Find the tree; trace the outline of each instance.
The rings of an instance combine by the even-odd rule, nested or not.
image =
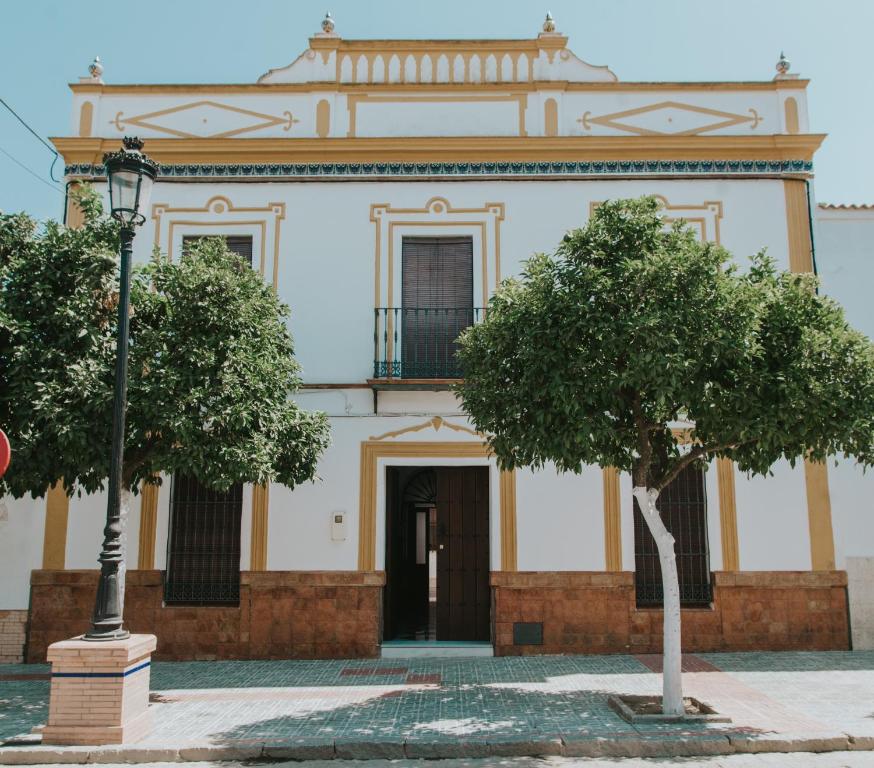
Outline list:
[[[733,266],[729,252],[713,243],[701,243],[682,222],[666,229],[655,197],[609,202],[597,208],[587,226],[567,233],[554,256],[536,255],[527,262],[520,280],[506,280],[489,304],[485,321],[463,333],[459,352],[466,377],[457,389],[465,408],[505,469],[553,462],[559,471],[579,472],[586,463],[617,467],[632,474],[634,495],[658,547],[664,591],[664,652],[663,713],[682,714],[679,589],[673,539],[656,509],[658,495],[685,467],[717,457],[732,459],[741,471],[765,475],[781,457],[793,463],[801,456],[818,462],[838,453],[855,456],[864,466],[874,462],[874,348],[867,338],[848,327],[838,304],[816,293],[815,277],[781,272],[763,252],[755,256],[745,273]],[[691,443],[685,447],[673,429],[684,428]]]
[[[187,472],[212,488],[224,489],[235,483],[276,481],[291,487],[314,478],[318,459],[330,436],[325,414],[303,412],[288,396],[301,385],[287,324],[288,310],[257,274],[226,248],[223,238],[211,238],[195,243],[175,262],[159,257],[135,269],[132,285],[128,401],[123,478],[124,489],[135,490],[141,482],[159,483],[159,473]],[[108,473],[112,419],[118,276],[118,231],[114,222],[102,216],[101,203],[88,189],[77,199],[86,219],[81,229],[68,229],[50,220],[42,229],[25,214],[0,216],[0,420],[13,445],[12,463],[0,483],[0,493],[42,495],[48,487],[62,479],[68,493],[101,491]]]

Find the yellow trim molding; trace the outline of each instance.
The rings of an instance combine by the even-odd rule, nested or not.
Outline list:
[[[739,547],[737,521],[734,464],[730,459],[718,458],[716,462],[716,466],[719,501],[721,543],[722,551],[722,571],[740,571],[739,558]]]
[[[789,270],[796,273],[813,273],[812,248],[807,193],[805,182],[801,180],[788,179],[784,181],[784,186],[789,252]]]
[[[265,484],[255,484],[252,489],[252,511],[251,532],[250,571],[267,571],[269,507],[269,486]]]
[[[69,498],[66,493],[62,480],[58,480],[48,491],[46,497],[46,508],[42,565],[43,570],[63,570],[65,566],[65,560],[69,507]]]
[[[747,123],[751,123],[750,129],[755,129],[762,120],[755,109],[749,108],[749,115],[726,112],[675,101],[663,101],[601,116],[593,116],[588,110],[577,120],[586,131],[592,130],[592,124],[598,125],[643,136],[659,135],[692,136]],[[622,121],[628,118],[663,111],[686,112],[716,118],[714,122],[693,128],[676,131],[659,131]]]
[[[794,135],[616,136],[496,137],[364,137],[295,139],[285,138],[152,138],[148,139],[148,154],[159,162],[171,164],[200,163],[229,163],[404,162],[454,162],[647,160],[810,160],[825,138],[825,134],[798,134]],[[118,139],[56,137],[51,140],[67,164],[102,164],[103,153],[117,150]]]
[[[376,568],[377,510],[377,479],[379,458],[413,458],[425,460],[439,458],[475,458],[488,459],[491,455],[485,442],[420,442],[408,441],[386,442],[379,440],[361,441],[360,456],[358,571],[372,571]],[[502,472],[499,484],[500,531],[501,545],[501,566],[504,571],[516,567],[516,522],[515,479]]]
[[[515,471],[500,471],[499,479],[500,489],[500,521],[501,571],[506,572],[513,572],[517,570],[517,560],[518,554],[516,520],[516,478]]]
[[[81,137],[92,137],[93,113],[94,109],[92,101],[84,101],[80,107],[79,124],[79,130],[78,135]]]
[[[159,494],[159,485],[144,483],[141,489],[140,514],[140,523],[138,543],[138,557],[137,568],[141,570],[152,570],[155,566],[155,556],[157,521],[157,510]]]
[[[131,126],[142,128],[181,138],[229,138],[270,127],[281,126],[284,131],[289,131],[293,124],[301,122],[286,110],[281,117],[253,111],[209,100],[200,100],[130,117],[124,117],[122,111],[117,112],[113,120],[108,121],[120,132],[124,132]],[[209,118],[205,116],[204,107],[213,112],[227,112],[237,115],[251,118],[255,121],[249,125],[215,133],[194,134],[168,125],[155,122],[156,119],[186,112],[196,112],[200,108],[202,125],[208,125]]]
[[[434,417],[419,424],[410,426],[397,430],[387,432],[377,436],[370,436],[370,441],[379,441],[391,438],[395,438],[402,435],[417,432],[429,428],[439,431],[442,426],[454,431],[467,434],[484,439],[485,435],[465,426],[454,424],[446,420],[439,416]]]
[[[657,194],[653,196],[662,202],[663,208],[667,213],[664,217],[664,222],[668,225],[680,220],[698,228],[702,241],[712,241],[720,245],[720,222],[723,217],[723,201],[706,201],[700,204],[671,204],[665,196]],[[589,218],[603,201],[590,201],[589,206]]]
[[[618,469],[614,467],[603,467],[602,471],[603,481],[603,491],[605,554],[605,570],[612,572],[622,571],[621,509],[620,494],[620,474]]]
[[[827,465],[805,459],[804,466],[812,566],[813,570],[834,570],[834,542]],[[784,180],[789,251],[789,267],[793,273],[808,273],[813,272],[812,244],[806,184],[799,180]]]
[[[331,107],[330,102],[326,99],[321,99],[318,103],[316,109],[316,133],[319,138],[328,138],[330,131],[330,125]]]
[[[556,98],[547,98],[544,102],[544,135],[548,137],[553,137],[558,135],[558,106]]]
[[[787,97],[784,102],[785,129],[788,134],[798,134],[800,130],[799,113],[797,100],[793,97]]]
[[[835,554],[827,467],[825,463],[805,460],[804,468],[808,513],[809,532],[812,570],[817,571],[835,570]]]
[[[203,207],[174,207],[166,203],[153,203],[151,216],[155,223],[154,245],[172,257],[176,227],[191,227],[212,232],[220,236],[235,227],[249,227],[258,233],[260,241],[258,271],[265,277],[268,260],[268,242],[272,241],[272,282],[275,289],[278,280],[280,233],[280,226],[286,215],[286,204],[282,202],[270,202],[260,207],[236,206],[227,196],[217,195],[208,199]]]
[[[84,214],[72,198],[71,193],[80,187],[80,182],[70,182],[67,193],[66,204],[66,215],[65,220],[67,228],[76,229],[82,226],[84,222]]]

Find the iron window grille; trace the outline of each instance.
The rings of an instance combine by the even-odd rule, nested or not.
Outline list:
[[[706,495],[704,470],[688,466],[660,493],[657,503],[664,525],[674,537],[681,603],[682,607],[708,607],[712,600],[712,594],[706,512]],[[664,604],[660,562],[656,545],[635,499],[634,508],[635,576],[637,607],[660,607]]]
[[[223,492],[207,488],[194,477],[176,474],[171,482],[170,525],[164,595],[167,604],[234,605],[239,604],[240,582],[240,551],[242,496],[242,485],[238,484]]]

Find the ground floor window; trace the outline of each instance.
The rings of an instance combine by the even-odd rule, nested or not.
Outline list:
[[[223,492],[208,489],[194,477],[177,474],[172,478],[167,563],[165,582],[165,602],[169,604],[237,604],[239,600],[240,570],[240,545],[242,502],[242,486],[238,484]]]
[[[709,605],[712,599],[706,514],[706,496],[704,471],[695,467],[686,467],[660,494],[657,502],[663,522],[675,539],[681,603],[685,607],[701,607]],[[635,499],[634,506],[635,577],[637,603],[638,607],[660,607],[663,603],[663,595],[660,564],[656,545]]]

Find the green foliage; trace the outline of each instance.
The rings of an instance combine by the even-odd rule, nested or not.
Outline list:
[[[460,353],[466,376],[458,391],[477,428],[491,436],[490,443],[503,467],[536,466],[552,460],[562,471],[579,471],[584,464],[612,465],[634,473],[636,483],[661,489],[683,465],[715,455],[732,458],[744,472],[766,473],[775,461],[809,454],[818,459],[837,453],[851,454],[866,466],[874,461],[874,348],[867,338],[848,327],[838,304],[815,293],[815,278],[779,272],[764,254],[756,255],[746,273],[735,268],[727,251],[712,243],[703,243],[682,223],[665,229],[655,197],[610,202],[598,207],[586,227],[568,233],[553,256],[537,255],[530,259],[520,280],[507,280],[490,302],[486,320],[463,334]],[[693,450],[682,449],[670,427],[678,422],[692,422]]]
[[[159,473],[185,472],[218,489],[234,483],[276,481],[292,487],[315,476],[317,460],[329,441],[325,415],[301,411],[288,397],[301,384],[286,321],[288,310],[256,273],[226,248],[222,238],[198,241],[177,262],[159,258],[135,268],[132,283],[127,423],[124,474],[128,487]],[[41,495],[47,486],[63,476],[69,492],[102,489],[108,470],[114,376],[118,235],[114,223],[102,217],[98,198],[88,191],[80,204],[87,220],[81,229],[68,230],[50,221],[42,232],[27,216],[0,216],[0,383],[0,422],[14,446],[10,470],[0,482],[0,492]]]

